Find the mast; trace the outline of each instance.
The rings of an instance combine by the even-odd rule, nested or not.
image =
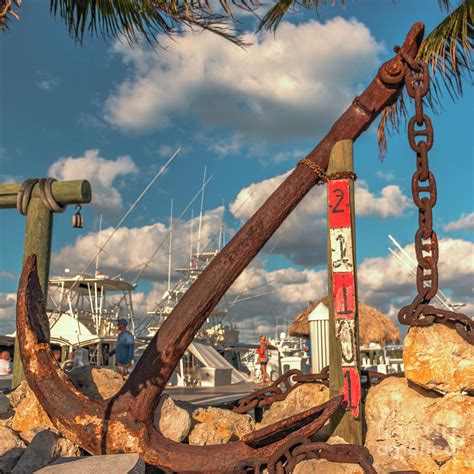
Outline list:
[[[193,239],[194,215],[194,211],[192,208],[191,212],[191,216],[190,235],[190,265],[192,268],[193,252]]]
[[[101,212],[99,222],[99,230],[97,240],[97,248],[100,249],[100,242],[102,227],[102,218],[103,216]],[[98,275],[99,261],[100,252],[97,252],[96,259],[96,264],[95,273],[96,277]]]
[[[207,168],[205,165],[204,169],[203,184],[201,196],[200,211],[198,229],[197,253],[197,258],[199,258],[200,250],[200,242],[201,237],[202,219],[203,210],[204,198],[204,188],[205,188],[204,184],[206,180],[206,174]]]
[[[173,220],[173,199],[171,199],[170,220],[169,242],[168,264],[168,294],[170,294],[171,286],[171,276],[172,254],[172,242]]]

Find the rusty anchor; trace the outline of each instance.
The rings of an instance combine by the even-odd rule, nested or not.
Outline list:
[[[173,371],[202,324],[230,286],[310,189],[321,180],[321,175],[302,163],[286,179],[275,192],[214,259],[176,306],[148,346],[129,378],[118,394],[108,400],[91,400],[76,389],[65,374],[55,365],[49,349],[49,329],[43,296],[36,272],[36,259],[33,254],[26,259],[19,285],[17,304],[17,331],[22,359],[28,383],[55,426],[67,437],[92,454],[138,452],[146,462],[168,472],[218,472],[259,471],[259,466],[267,465],[270,472],[280,472],[284,465],[292,447],[310,443],[311,439],[341,404],[341,397],[337,397],[321,405],[255,432],[239,441],[224,445],[208,446],[193,446],[176,443],[164,437],[153,425],[152,414]],[[327,170],[330,152],[334,144],[341,139],[356,139],[373,121],[384,108],[396,100],[403,86],[405,65],[398,54],[380,68],[377,75],[367,88],[340,117],[323,140],[305,159],[323,172]],[[421,43],[425,26],[417,22],[409,31],[401,51],[411,56],[415,56]],[[311,456],[334,457],[341,451],[347,460],[352,448],[340,451],[326,446],[312,445],[297,451],[298,460]],[[365,472],[374,472],[369,463],[361,461]]]

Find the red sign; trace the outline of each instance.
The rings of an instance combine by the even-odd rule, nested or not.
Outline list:
[[[341,354],[341,365],[344,383],[341,389],[344,399],[346,410],[350,411],[354,417],[358,417],[361,392],[360,376],[358,371],[357,332],[355,316],[356,304],[353,252],[353,240],[350,204],[349,183],[348,179],[328,180],[328,202],[329,242],[333,292],[333,305],[335,312],[335,334],[340,344]]]
[[[335,318],[354,318],[355,302],[355,298],[354,277],[352,273],[333,273],[333,290],[334,300]]]
[[[332,228],[347,227],[351,226],[350,204],[349,183],[347,179],[341,179],[339,180],[328,180],[328,187],[329,226]]]
[[[348,367],[344,367],[342,368],[344,384],[341,393],[344,397],[344,403],[346,410],[350,410],[354,417],[358,417],[359,413],[359,405],[361,394],[361,390],[360,379],[359,374],[356,368]]]

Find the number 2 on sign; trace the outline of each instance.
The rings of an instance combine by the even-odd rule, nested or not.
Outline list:
[[[338,200],[335,204],[332,209],[332,213],[343,213],[344,211],[343,209],[339,209],[339,207],[344,197],[344,193],[342,189],[338,188],[337,188],[333,190],[333,192],[336,196],[338,199]]]

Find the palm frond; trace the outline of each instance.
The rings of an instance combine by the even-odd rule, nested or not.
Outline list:
[[[444,89],[454,101],[463,94],[463,84],[467,81],[472,84],[472,74],[473,70],[472,57],[472,52],[474,45],[474,0],[463,0],[460,5],[445,18],[424,40],[419,50],[417,58],[424,61],[430,66],[431,78],[431,91],[424,101],[426,106],[430,108],[434,113],[438,113],[441,108],[441,100]],[[398,131],[402,122],[406,122],[407,114],[403,94],[400,94],[398,101],[383,112],[378,128],[377,137],[379,148],[379,157],[383,157],[387,149],[386,136],[394,131]],[[449,11],[451,7],[449,0],[439,0],[440,6]]]
[[[269,30],[276,31],[283,17],[290,11],[298,11],[299,8],[304,9],[313,9],[318,10],[320,6],[330,4],[335,7],[337,0],[278,0],[276,4],[267,12],[261,20],[256,32]],[[344,0],[339,0],[340,5],[344,5]]]
[[[21,6],[21,0],[0,0],[0,30],[4,30],[8,29],[8,26],[10,18],[13,17],[19,20],[19,16],[18,11],[14,9],[12,5],[19,7]]]
[[[52,15],[60,17],[66,24],[69,32],[73,38],[82,42],[86,35],[99,36],[106,40],[124,37],[132,46],[143,39],[151,44],[156,45],[160,34],[170,36],[180,31],[182,25],[192,26],[211,31],[239,45],[243,44],[234,29],[235,21],[228,0],[219,0],[223,10],[222,14],[214,12],[209,0],[58,0],[50,0],[50,11]],[[257,0],[232,0],[232,4],[238,8],[250,11],[254,5],[258,5]]]

